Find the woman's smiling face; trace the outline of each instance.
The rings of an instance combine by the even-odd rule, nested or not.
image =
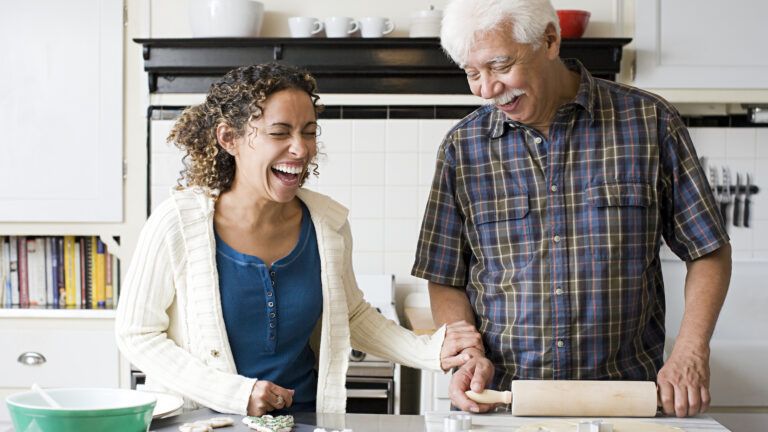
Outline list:
[[[270,95],[263,103],[261,116],[250,121],[243,136],[234,138],[234,145],[226,150],[235,156],[236,170],[232,187],[245,189],[259,197],[276,202],[285,203],[293,200],[311,163],[317,154],[317,137],[319,129],[315,109],[309,94],[304,91],[296,89],[285,89]]]

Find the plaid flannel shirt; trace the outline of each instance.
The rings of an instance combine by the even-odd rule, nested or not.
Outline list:
[[[580,63],[568,60],[565,64],[582,75],[575,100],[558,108],[547,138],[527,125],[512,121],[492,106],[481,107],[459,122],[447,135],[439,150],[435,175],[422,226],[412,274],[432,282],[465,288],[490,359],[496,367],[493,388],[509,388],[513,379],[601,379],[654,380],[662,362],[664,342],[664,291],[659,254],[662,238],[682,260],[693,260],[717,249],[729,241],[712,194],[687,131],[677,111],[662,98],[634,88],[592,77]]]

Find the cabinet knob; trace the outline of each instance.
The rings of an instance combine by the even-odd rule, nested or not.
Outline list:
[[[18,357],[17,361],[23,365],[32,366],[36,366],[44,364],[47,361],[44,355],[36,352],[24,352]]]

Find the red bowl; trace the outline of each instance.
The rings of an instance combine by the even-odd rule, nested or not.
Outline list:
[[[589,11],[581,10],[556,10],[559,19],[561,30],[561,38],[580,38],[584,33],[588,24],[591,14]]]

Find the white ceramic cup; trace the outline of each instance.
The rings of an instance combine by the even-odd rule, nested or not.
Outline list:
[[[311,37],[322,31],[324,28],[323,22],[313,17],[298,16],[294,17],[290,17],[288,21],[292,37],[301,38]]]
[[[332,38],[345,38],[359,30],[360,26],[359,22],[349,17],[343,17],[336,16],[332,17],[325,18],[325,29],[327,37]]]
[[[365,17],[360,20],[362,37],[367,38],[379,38],[392,32],[395,28],[394,24],[389,18],[381,17]]]

